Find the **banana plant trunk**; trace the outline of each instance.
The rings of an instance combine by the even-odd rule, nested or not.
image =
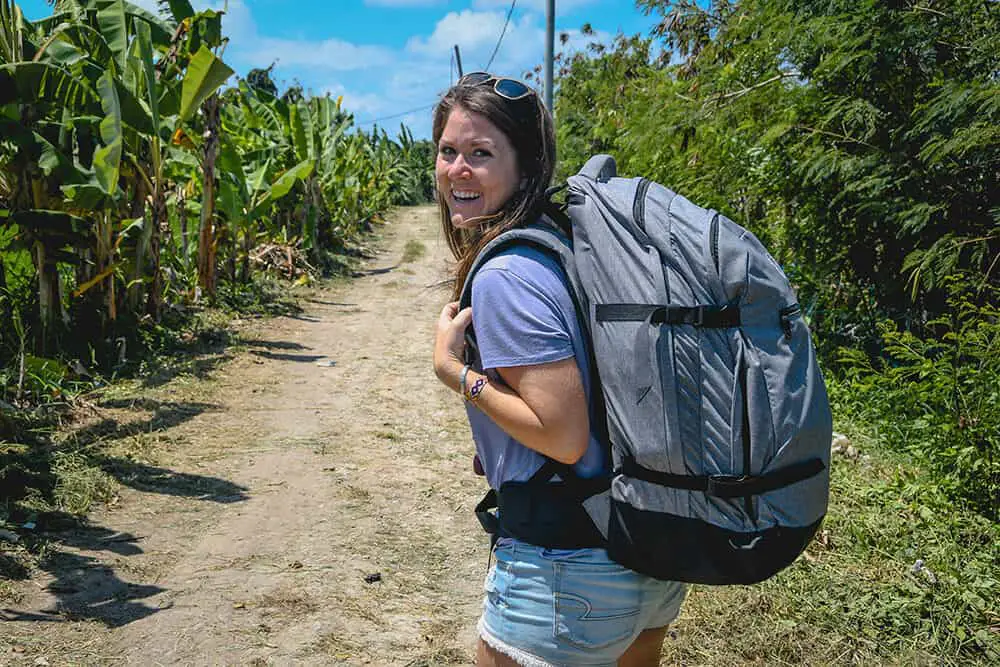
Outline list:
[[[220,116],[218,94],[213,94],[205,100],[202,106],[205,122],[203,165],[203,199],[199,234],[198,261],[199,285],[203,293],[213,299],[216,292],[216,237],[214,225],[215,190],[215,164],[219,147]]]
[[[0,332],[6,332],[12,331],[12,321],[11,316],[10,301],[7,297],[9,294],[7,287],[6,270],[3,260],[2,254],[0,254]],[[0,341],[3,341],[3,334],[0,333]]]
[[[31,253],[38,281],[39,329],[36,333],[36,348],[42,356],[55,349],[57,326],[63,319],[64,314],[61,295],[61,285],[55,258],[50,253],[44,236],[34,236]],[[31,164],[25,176],[28,186],[27,192],[30,197],[33,209],[44,209],[46,204],[44,180],[31,176],[31,172],[37,172],[37,165]]]
[[[125,306],[128,312],[138,314],[142,302],[145,271],[145,251],[149,248],[144,246],[143,241],[139,240],[137,244],[137,249],[135,259],[134,272],[125,293]],[[133,218],[141,218],[146,216],[146,202],[148,191],[144,180],[137,177],[129,206],[129,215]]]
[[[149,250],[151,263],[152,280],[147,298],[147,304],[146,311],[155,321],[159,321],[163,302],[163,279],[161,269],[161,240],[165,233],[169,233],[166,200],[161,183],[155,181],[152,195],[151,216],[151,233]]]
[[[97,241],[95,257],[97,273],[102,274],[108,272],[107,277],[102,281],[105,304],[108,322],[113,323],[117,320],[118,302],[115,286],[115,276],[113,272],[109,272],[109,268],[115,260],[114,235],[114,230],[111,217],[111,213],[106,211],[99,216],[96,230],[97,234]]]
[[[62,306],[60,282],[55,259],[49,256],[45,243],[41,240],[35,240],[32,253],[36,268],[38,279],[39,312],[41,328],[36,339],[37,348],[43,357],[55,348],[57,325],[61,322]]]
[[[178,184],[176,192],[177,212],[178,220],[180,231],[180,257],[186,272],[189,266],[188,259],[188,250],[189,246],[188,231],[188,222],[185,192],[185,186],[182,184]]]

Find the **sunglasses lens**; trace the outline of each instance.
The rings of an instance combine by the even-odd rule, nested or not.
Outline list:
[[[488,72],[472,72],[461,77],[458,82],[461,85],[478,85],[484,83],[493,77]]]
[[[530,94],[531,90],[523,83],[513,79],[503,78],[497,80],[494,89],[498,94],[512,100],[517,100]]]

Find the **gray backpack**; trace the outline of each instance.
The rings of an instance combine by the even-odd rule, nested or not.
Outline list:
[[[596,155],[568,183],[567,210],[572,240],[543,224],[504,233],[481,253],[465,285],[463,300],[470,302],[472,276],[479,264],[510,244],[530,244],[559,257],[590,344],[598,421],[593,427],[609,449],[610,480],[596,490],[591,479],[573,497],[585,508],[611,558],[632,569],[660,579],[710,584],[746,584],[764,580],[795,561],[819,526],[827,510],[832,419],[826,391],[802,312],[783,270],[751,233],[714,211],[703,209],[664,187],[643,178],[618,178],[612,157]],[[571,469],[549,463],[531,483],[574,487]],[[480,520],[491,502],[479,506]]]

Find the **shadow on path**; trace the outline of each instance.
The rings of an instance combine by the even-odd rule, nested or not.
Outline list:
[[[285,350],[308,350],[313,348],[295,342],[283,341],[271,341],[259,339],[244,339],[240,341],[248,347],[262,347],[270,350],[274,349]]]
[[[200,500],[222,503],[230,503],[248,500],[247,488],[223,479],[189,473],[180,473],[169,469],[145,464],[124,458],[103,457],[100,461],[101,468],[123,484],[140,491],[159,494],[194,498]]]
[[[33,539],[39,541],[45,540],[60,544],[40,561],[39,567],[55,577],[44,589],[56,598],[50,607],[38,610],[7,608],[0,609],[0,621],[64,622],[86,620],[98,621],[109,627],[118,627],[161,611],[159,607],[150,606],[139,601],[165,591],[162,587],[145,584],[134,584],[119,578],[114,568],[97,557],[75,551],[99,552],[104,551],[125,557],[143,553],[137,544],[142,538],[126,533],[116,532],[103,527],[90,525],[58,532],[44,533]],[[62,523],[73,522],[75,517],[63,517]],[[50,523],[61,523],[54,517]]]
[[[315,362],[325,358],[328,355],[301,355],[282,353],[276,353],[260,350],[252,350],[249,352],[255,356],[274,360],[298,362]]]
[[[402,264],[397,264],[392,266],[379,269],[373,269],[361,271],[356,271],[352,273],[352,277],[361,277],[387,274],[399,268]]]

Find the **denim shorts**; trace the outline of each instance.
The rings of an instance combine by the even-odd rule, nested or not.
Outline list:
[[[683,583],[661,581],[641,575],[610,560],[603,549],[546,549],[510,539],[501,539],[495,549],[495,564],[488,573],[484,586],[486,594],[478,632],[485,643],[527,667],[572,666],[613,666],[643,630],[666,626],[677,617],[687,589]]]

